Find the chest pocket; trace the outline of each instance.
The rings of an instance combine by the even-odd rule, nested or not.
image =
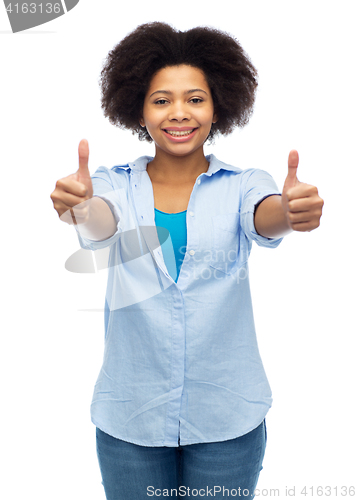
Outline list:
[[[212,244],[211,253],[212,257],[209,263],[210,266],[227,274],[231,274],[236,270],[238,257],[239,245],[239,223],[240,213],[228,213],[217,215],[212,217]]]

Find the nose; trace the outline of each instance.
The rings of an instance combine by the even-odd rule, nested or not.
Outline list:
[[[191,119],[191,115],[184,103],[177,101],[170,106],[169,120],[172,121],[182,122],[182,121]]]

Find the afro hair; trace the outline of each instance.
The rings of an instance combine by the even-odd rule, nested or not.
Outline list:
[[[153,141],[146,129],[141,127],[139,121],[142,115],[144,100],[153,76],[162,68],[184,64],[201,69],[211,90],[215,111],[219,120],[213,124],[207,139],[211,141],[219,133],[226,135],[232,132],[235,127],[242,127],[248,123],[253,110],[257,85],[257,71],[236,39],[230,35],[215,28],[197,27],[184,32],[176,30],[168,24],[160,22],[153,22],[139,26],[119,42],[107,55],[100,76],[101,98],[101,106],[110,123],[124,129],[132,130],[133,134],[138,134],[140,140]]]

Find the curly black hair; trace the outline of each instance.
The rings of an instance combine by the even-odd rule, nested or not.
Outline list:
[[[153,22],[139,26],[119,42],[108,54],[103,65],[99,81],[101,89],[101,106],[104,111],[104,116],[109,118],[110,123],[138,134],[140,140],[153,141],[146,129],[141,127],[139,121],[142,115],[144,100],[152,78],[161,68],[185,64],[197,68],[204,73],[212,94],[215,111],[219,120],[213,124],[207,139],[212,141],[217,132],[227,136],[237,126],[242,127],[248,123],[253,110],[257,85],[257,71],[236,39],[230,35],[217,29],[206,27],[197,27],[184,32],[176,30],[166,23]]]

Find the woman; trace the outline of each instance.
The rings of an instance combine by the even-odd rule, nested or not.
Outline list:
[[[140,499],[150,496],[253,497],[263,460],[266,442],[265,416],[271,404],[271,393],[258,350],[249,288],[248,259],[253,242],[274,249],[290,231],[310,231],[319,226],[323,203],[315,187],[299,182],[296,176],[298,153],[291,150],[288,161],[288,174],[281,194],[269,173],[259,169],[242,169],[219,161],[214,155],[204,156],[204,144],[219,134],[229,134],[236,127],[247,123],[252,112],[257,84],[257,72],[238,42],[226,33],[211,28],[195,28],[183,33],[163,23],[149,23],[139,27],[122,40],[109,54],[102,71],[102,108],[112,124],[132,130],[140,139],[155,142],[155,158],[144,156],[130,163],[108,169],[101,166],[91,178],[88,168],[88,143],[84,139],[79,146],[79,169],[76,173],[58,181],[51,197],[61,219],[75,227],[82,247],[94,250],[110,248],[108,282],[105,304],[105,349],[103,363],[93,395],[91,416],[96,428],[98,458],[107,500]]]

